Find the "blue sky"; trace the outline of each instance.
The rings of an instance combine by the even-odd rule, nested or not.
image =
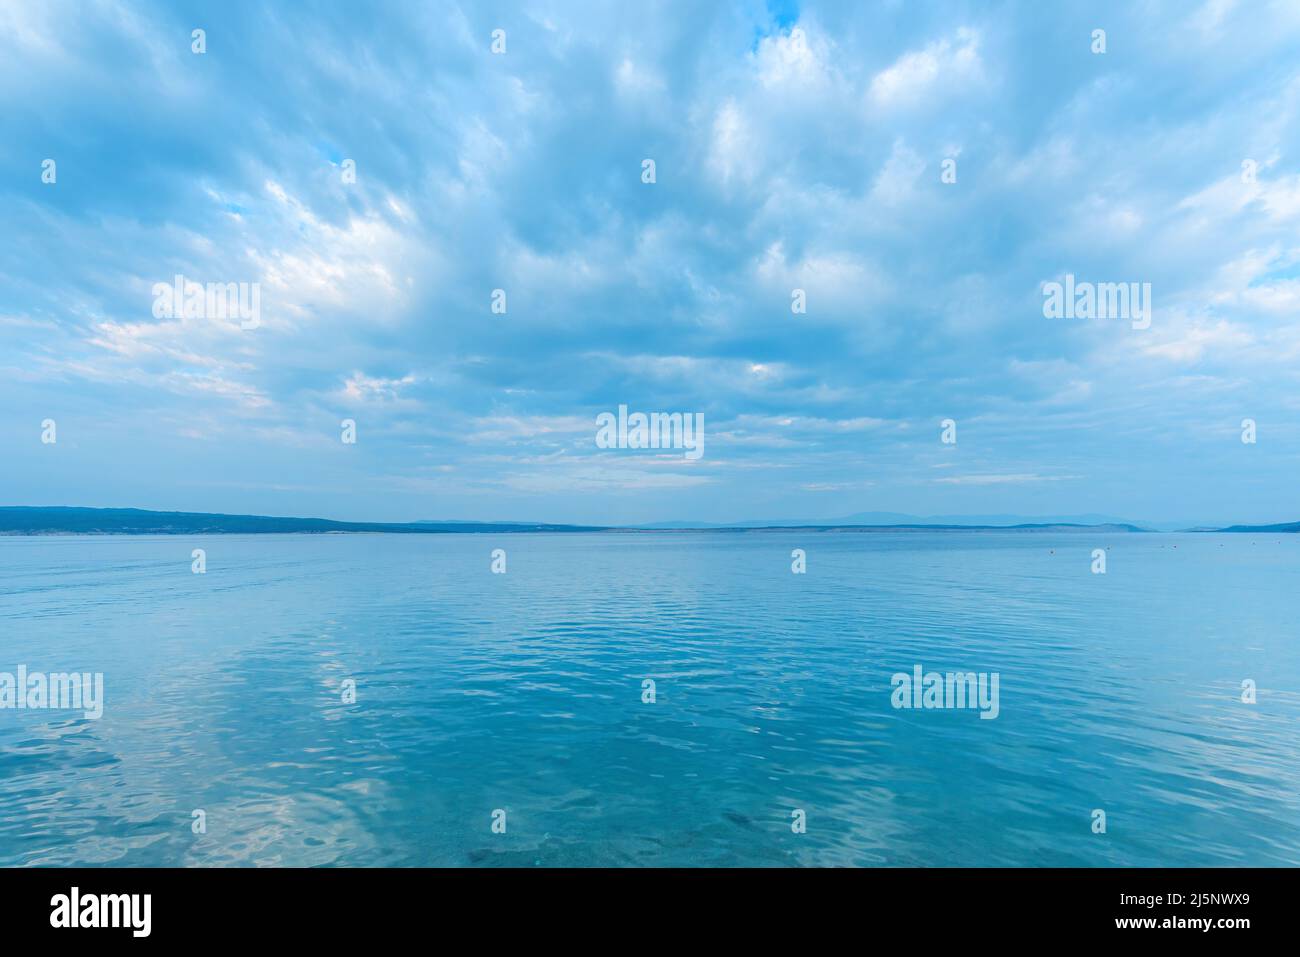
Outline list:
[[[563,3],[14,3],[0,10],[0,503],[122,506],[374,519],[466,518],[619,523],[680,519],[829,518],[857,512],[1072,514],[1094,512],[1152,521],[1300,520],[1300,6],[1293,2],[606,4]],[[1069,273],[1094,282],[1151,282],[1154,321],[1142,331],[1119,319],[1046,319],[1041,287]],[[706,454],[597,448],[595,416],[619,408],[705,415]],[[154,316],[152,287],[179,273],[194,281],[259,283],[260,323]],[[1257,420],[1257,443],[1241,442],[1242,419]],[[340,442],[342,419],[357,422],[357,443]],[[945,418],[957,421],[957,443],[940,442]],[[790,312],[794,288],[806,292],[807,314]],[[491,312],[492,290],[506,290],[507,313]],[[192,29],[206,30],[206,53],[191,52]],[[44,419],[57,422],[57,443],[41,443]],[[656,183],[642,183],[643,159],[655,159]],[[42,161],[56,160],[56,182],[42,183]],[[1106,30],[1106,53],[1090,51],[1096,28]],[[506,53],[491,52],[493,30],[505,30]],[[956,159],[956,183],[941,181],[946,158]]]

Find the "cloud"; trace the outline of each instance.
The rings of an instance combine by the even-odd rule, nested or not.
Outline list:
[[[942,477],[930,480],[936,484],[959,485],[991,485],[1020,484],[1073,480],[1082,477],[1077,475],[1047,476],[1031,473],[1013,473],[1011,474],[978,474]]]
[[[0,101],[8,136],[0,161],[0,418],[12,501],[90,501],[364,518],[514,517],[595,522],[795,514],[812,493],[828,517],[875,509],[927,514],[1082,508],[1180,521],[1247,496],[1262,518],[1294,519],[1290,477],[1299,448],[1293,368],[1300,355],[1300,66],[1300,16],[1285,2],[1127,5],[1107,16],[1110,53],[1088,53],[1089,28],[1053,5],[938,11],[871,4],[669,4],[633,22],[609,5],[554,6],[515,19],[504,56],[490,53],[491,16],[473,4],[430,15],[398,3],[377,11],[217,5],[207,12],[208,53],[190,53],[188,18],[163,1],[51,2],[0,8]],[[703,413],[708,433],[703,460],[596,450],[595,414],[618,408]],[[1117,321],[1044,319],[1041,282],[1068,273],[1096,282],[1151,282],[1156,311],[1149,331]],[[152,315],[150,287],[180,273],[197,282],[259,282],[262,324]],[[78,471],[52,475],[30,425],[52,415],[85,449]],[[1248,414],[1269,425],[1253,458],[1214,431]],[[358,445],[338,443],[338,421],[358,419]],[[956,419],[960,443],[942,445],[937,423]],[[40,182],[42,159],[57,160],[57,184]],[[641,183],[643,158],[656,159],[658,182]],[[947,157],[959,161],[955,184],[939,178]],[[791,311],[793,289],[805,291],[807,311]]]
[[[921,49],[908,52],[874,76],[870,83],[869,96],[872,103],[885,108],[911,105],[936,92],[943,96],[961,92],[964,86],[982,81],[984,69],[979,50],[980,40],[978,32],[968,28],[960,28],[954,35],[933,41]]]

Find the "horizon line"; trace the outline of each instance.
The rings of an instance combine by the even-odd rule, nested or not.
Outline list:
[[[0,535],[81,534],[226,534],[413,533],[534,532],[585,532],[622,531],[626,532],[810,530],[858,529],[877,530],[1061,530],[1065,529],[1122,531],[1126,533],[1162,533],[1138,523],[1119,521],[1088,523],[1056,521],[1028,521],[1005,524],[948,522],[859,523],[839,521],[760,524],[752,522],[691,524],[680,522],[598,525],[556,522],[443,519],[424,519],[401,522],[358,521],[298,516],[274,516],[245,513],[171,511],[129,507],[0,505],[0,515],[40,513],[50,517],[72,513],[85,518],[110,518],[111,529],[80,522],[34,523],[16,524],[0,521]],[[1227,532],[1248,531],[1300,532],[1300,522],[1284,522],[1259,525],[1194,526],[1167,530],[1163,533]],[[228,527],[202,528],[191,521],[186,528],[143,524],[136,528],[127,521],[129,515],[217,522]],[[254,527],[280,524],[299,527]],[[245,528],[229,527],[243,523]]]

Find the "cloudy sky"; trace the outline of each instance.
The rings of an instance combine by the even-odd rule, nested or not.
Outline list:
[[[49,1],[0,4],[0,504],[71,504],[376,519],[466,518],[615,523],[680,519],[829,518],[856,512],[1110,514],[1138,520],[1211,522],[1300,520],[1300,5],[1293,0],[1021,3],[722,3],[170,3]],[[597,448],[596,415],[618,408],[704,414],[705,455]],[[1149,330],[1120,319],[1046,319],[1042,287],[1070,273],[1083,282],[1150,282],[1155,310]],[[260,325],[215,317],[156,316],[153,286],[181,274],[191,281],[259,284]],[[341,420],[356,421],[356,444],[341,442]],[[1241,442],[1244,418],[1257,421],[1257,443]],[[792,289],[805,290],[807,313],[792,313]],[[506,291],[506,313],[491,311],[493,289]],[[940,441],[947,418],[956,421],[956,444]],[[41,442],[45,419],[55,420],[57,442]]]

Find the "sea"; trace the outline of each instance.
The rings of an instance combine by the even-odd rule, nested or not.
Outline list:
[[[1092,532],[791,530],[546,533],[0,537],[0,866],[801,866],[1300,866],[1300,535]],[[16,686],[20,667],[28,675],[103,675],[99,715]],[[997,677],[996,709],[958,700],[941,684],[926,703],[901,681],[931,674]]]

